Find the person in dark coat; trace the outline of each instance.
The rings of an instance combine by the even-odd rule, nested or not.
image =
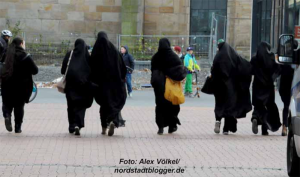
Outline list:
[[[164,98],[165,89],[166,77],[168,77],[176,81],[181,81],[185,79],[187,72],[186,68],[184,67],[182,62],[176,54],[172,51],[170,43],[168,39],[164,38],[159,41],[159,45],[158,52],[152,57],[151,64],[151,68],[152,74],[151,79],[151,83],[154,89],[156,105],[156,123],[158,127],[158,134],[162,136],[164,127],[169,127],[169,133],[173,133],[173,132],[177,131],[177,125],[181,125],[179,120],[178,115],[180,111],[180,105],[174,105],[170,102]]]
[[[22,133],[21,127],[23,122],[24,113],[24,109],[25,103],[29,103],[29,100],[33,90],[33,82],[32,75],[36,75],[38,73],[38,69],[32,59],[30,55],[25,52],[25,42],[23,39],[16,37],[9,46],[6,55],[4,68],[3,69],[1,89],[2,93],[2,100],[3,104],[2,109],[5,122],[6,129],[10,132],[12,131],[11,116],[12,118],[12,111],[14,111],[15,123],[15,133]]]
[[[128,93],[129,97],[132,97],[132,87],[131,80],[132,82],[132,77],[131,77],[134,70],[134,67],[135,65],[133,56],[130,53],[129,55],[129,50],[127,46],[122,46],[121,49],[121,54],[122,52],[124,62],[127,68],[126,80],[127,88]]]
[[[275,61],[275,55],[270,50],[271,48],[269,44],[263,41],[258,47],[256,55],[251,60],[253,71],[254,78],[253,85],[253,91],[252,100],[254,108],[252,119],[252,130],[254,134],[258,134],[258,125],[262,125],[262,135],[268,135],[268,129],[274,132],[278,130],[281,126],[279,112],[277,106],[275,102],[275,93],[274,82],[278,75],[280,71],[280,67]]]
[[[97,103],[101,106],[100,110],[100,114],[102,129],[102,134],[106,134],[106,130],[109,124],[108,136],[113,136],[115,127],[120,127],[122,122],[120,121],[121,111],[125,105],[127,94],[126,95],[125,80],[127,70],[121,54],[109,40],[107,34],[104,32],[99,32],[97,38],[97,39],[92,52],[91,59],[92,81],[95,86],[94,97]]]
[[[63,61],[61,70],[61,74],[66,75],[66,86],[65,90],[68,108],[68,112],[69,130],[70,134],[75,132],[75,135],[80,135],[80,129],[85,126],[84,121],[86,110],[87,108],[91,107],[93,100],[93,96],[90,91],[91,85],[90,79],[91,75],[91,70],[89,64],[90,60],[90,56],[85,42],[81,39],[77,39],[73,50],[67,53]]]
[[[288,119],[289,109],[291,98],[291,89],[294,73],[294,69],[289,65],[281,65],[280,78],[279,94],[280,94],[282,102],[284,103],[284,107],[282,115],[283,124],[282,129],[282,136],[287,136]]]
[[[211,71],[211,77],[213,85],[214,90],[213,91],[215,98],[215,115],[216,119],[215,128],[215,133],[220,133],[221,118],[225,118],[225,123],[223,129],[223,134],[228,135],[230,131],[234,133],[237,131],[237,118],[245,118],[247,113],[252,110],[250,92],[249,88],[251,83],[251,67],[250,63],[238,55],[234,49],[225,42],[221,40],[218,45],[219,50],[214,59],[213,64]]]

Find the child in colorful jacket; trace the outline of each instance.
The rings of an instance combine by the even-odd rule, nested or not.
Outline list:
[[[184,66],[188,69],[188,73],[186,77],[185,90],[185,95],[188,96],[193,97],[192,92],[193,92],[192,87],[192,73],[196,70],[200,71],[200,67],[197,63],[194,55],[193,54],[193,49],[192,47],[188,47],[187,50],[187,54],[185,55],[184,62]]]

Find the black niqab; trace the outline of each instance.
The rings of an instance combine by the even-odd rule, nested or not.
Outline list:
[[[89,79],[90,79],[91,70],[89,66],[89,57],[90,59],[89,53],[87,49],[86,43],[81,39],[76,39],[75,44],[71,60],[69,66],[66,77],[67,85],[72,85],[76,87],[78,86],[85,85],[90,83]]]
[[[126,75],[126,66],[124,72],[124,66],[125,66],[123,61],[122,56],[112,43],[110,42],[106,33],[104,32],[100,32],[99,31],[97,40],[93,48],[93,50],[91,56],[91,64],[93,75],[94,76],[92,79],[97,85],[101,84],[101,81],[111,81],[119,83],[123,83],[125,78],[124,75]]]
[[[186,74],[186,70],[182,63],[182,62],[178,56],[172,51],[170,43],[168,39],[164,38],[159,41],[159,46],[158,51],[153,57],[151,62],[151,66],[152,66],[151,70],[159,70],[172,79],[176,81],[181,81],[185,78]]]

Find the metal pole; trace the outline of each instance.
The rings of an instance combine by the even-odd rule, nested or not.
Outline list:
[[[224,23],[224,36],[223,37],[226,42],[226,30],[227,22],[227,18],[225,16]]]
[[[214,25],[213,25],[215,13],[212,14],[211,29],[210,37],[209,48],[209,62],[211,60],[213,56],[212,53],[212,48],[210,48],[214,45],[212,44],[213,42],[212,37]]]
[[[119,33],[118,38],[118,48],[120,51],[121,41],[121,35]]]

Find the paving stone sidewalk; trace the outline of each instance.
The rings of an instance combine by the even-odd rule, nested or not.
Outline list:
[[[171,134],[166,133],[162,136],[156,135],[157,129],[155,122],[154,107],[132,106],[126,106],[122,113],[126,123],[126,127],[117,129],[114,136],[110,137],[101,135],[101,127],[99,117],[99,107],[95,105],[86,112],[86,126],[81,132],[81,138],[70,135],[67,130],[67,113],[65,104],[34,104],[26,105],[26,111],[22,134],[8,133],[5,129],[3,120],[0,121],[0,177],[55,176],[76,176],[80,177],[99,176],[167,176],[232,177],[281,177],[286,176],[286,138],[280,136],[280,132],[274,133],[267,137],[253,135],[251,131],[250,114],[247,119],[239,120],[238,133],[229,136],[217,135],[213,133],[214,123],[214,117],[213,108],[185,107],[181,109],[180,118],[183,126],[179,126],[178,132]],[[142,169],[148,167],[159,170],[164,169],[184,169],[183,173],[171,173],[163,175],[156,173],[141,174],[135,173],[115,173],[116,170],[134,168]],[[157,164],[156,159],[165,159],[180,160],[178,164]],[[154,160],[154,164],[138,164],[141,159]],[[120,159],[132,160],[137,164],[120,164]]]

